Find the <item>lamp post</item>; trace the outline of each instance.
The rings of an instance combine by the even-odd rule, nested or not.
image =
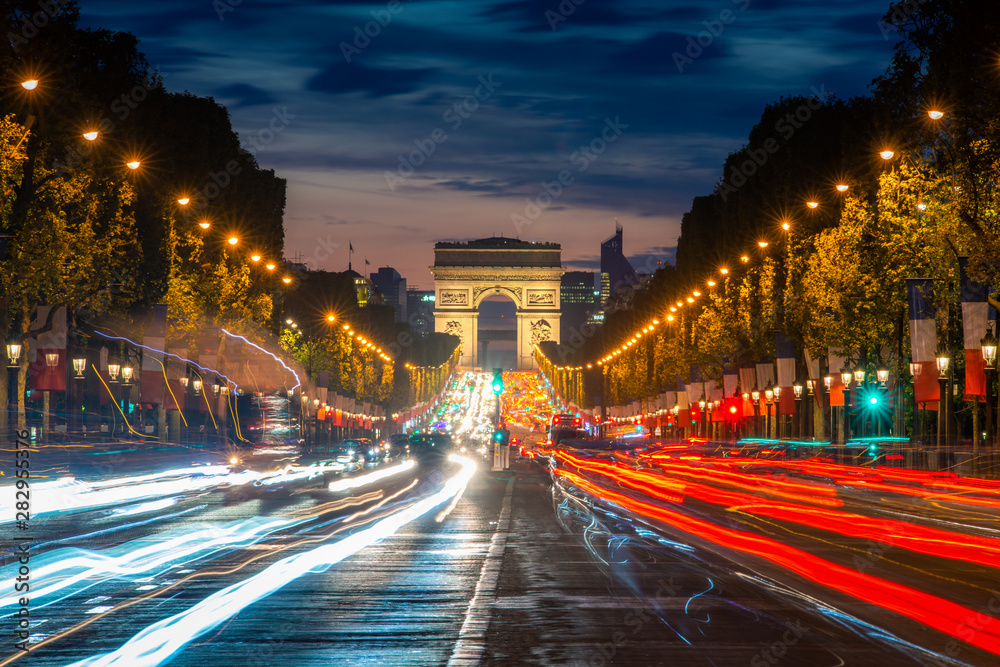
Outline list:
[[[81,349],[78,354],[72,361],[74,372],[74,385],[72,391],[75,405],[71,406],[72,424],[73,427],[80,426],[83,422],[83,416],[81,413],[84,407],[83,394],[83,382],[79,382],[85,380],[86,361],[85,350]],[[81,438],[85,432],[85,428],[82,428]]]
[[[12,386],[9,380],[9,369],[15,369],[15,385],[20,373],[20,359],[23,348],[22,344],[18,341],[12,341],[6,345],[6,349],[8,360],[7,373],[8,371],[8,386]],[[6,411],[10,410],[9,397],[1,408]],[[7,424],[10,424],[10,412],[8,418]],[[3,433],[1,437],[6,437],[7,433]],[[18,391],[13,393],[17,395]]]
[[[913,386],[913,401],[911,406],[913,426],[913,439],[921,442],[923,435],[923,415],[919,413],[916,395],[916,386],[917,380],[922,368],[921,364],[916,362],[909,362],[909,368]]]
[[[699,410],[700,432],[702,436],[707,436],[707,429],[705,417],[706,403],[704,392],[699,401]]]
[[[950,364],[950,358],[946,349],[943,346],[939,348],[936,358],[938,372],[939,392],[937,447],[940,449],[943,443],[947,445],[947,440],[944,434],[947,428],[948,421],[947,408],[947,394],[948,372]]]
[[[775,429],[775,425],[771,420],[771,409],[774,399],[774,392],[770,379],[766,388],[765,389],[766,409],[765,426],[765,433],[768,438],[774,438]]]
[[[866,437],[867,421],[868,416],[867,411],[861,403],[860,391],[866,388],[867,373],[864,365],[860,365],[855,368],[853,374],[855,383],[859,393],[858,393],[855,407],[857,408],[856,412],[857,416],[860,420],[860,434],[862,438]]]
[[[984,360],[986,381],[986,443],[991,445],[994,441],[992,394],[993,380],[996,373],[996,366],[998,343],[997,337],[994,333],[992,324],[989,324],[986,335],[981,340],[981,352]]]
[[[775,417],[777,436],[780,439],[783,435],[783,421],[780,409],[780,403],[781,387],[776,385],[773,390],[774,392]]]
[[[843,399],[843,405],[841,413],[840,438],[842,442],[846,443],[849,429],[848,424],[848,414],[850,405],[850,387],[853,377],[853,373],[845,366],[841,372]]]
[[[793,421],[792,437],[803,438],[804,428],[802,428],[805,415],[803,414],[802,407],[803,385],[796,383],[793,387],[793,392],[796,403],[796,416]],[[811,391],[811,383],[810,388]]]
[[[753,403],[755,418],[755,435],[761,438],[760,410],[759,407],[760,393],[756,386],[751,393]]]
[[[43,437],[48,438],[51,415],[51,392],[45,389],[42,393],[43,397],[42,420],[42,429]],[[46,373],[54,373],[58,366],[59,358],[59,353],[46,353],[45,356]]]
[[[833,417],[832,394],[832,388],[833,376],[829,374],[824,377],[824,384],[828,398],[827,402],[829,409],[829,418],[830,438],[831,444],[834,440],[833,433]],[[825,436],[825,428],[824,430],[824,438]]]

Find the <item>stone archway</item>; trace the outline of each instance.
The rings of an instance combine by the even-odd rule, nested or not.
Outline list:
[[[435,280],[435,331],[456,334],[462,341],[461,366],[475,367],[478,347],[478,309],[483,300],[494,294],[503,294],[513,301],[517,310],[517,370],[537,369],[532,346],[546,340],[558,341],[560,336],[560,296],[561,278],[565,271],[561,264],[561,248],[558,244],[529,242],[500,237],[462,243],[436,243],[435,248],[435,265],[429,268]]]

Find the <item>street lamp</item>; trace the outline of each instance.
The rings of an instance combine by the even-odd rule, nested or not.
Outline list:
[[[854,378],[856,383],[860,386],[864,384],[866,376],[866,371],[863,366],[860,366],[854,370]]]
[[[93,141],[97,139],[100,134],[96,131],[88,131],[83,134],[84,138],[89,141]]]
[[[796,409],[795,416],[792,420],[792,437],[803,437],[806,432],[805,427],[807,423],[801,407],[801,403],[804,389],[801,384],[794,384],[793,389],[794,396],[796,403]],[[811,395],[811,380],[806,381],[810,383],[809,392]]]
[[[997,357],[998,341],[997,337],[993,332],[993,327],[991,323],[988,327],[986,335],[981,340],[981,351],[986,368],[991,370],[995,369],[995,365]]]
[[[108,362],[108,373],[109,377],[112,382],[116,382],[119,374],[121,370],[121,365],[116,362]]]
[[[33,90],[38,87],[39,81],[34,79],[30,79],[25,81],[21,83],[22,87],[28,90]]]
[[[195,378],[192,382],[193,389],[196,394],[201,394],[203,386],[203,381],[199,378]]]
[[[59,353],[45,353],[45,361],[46,367],[51,368],[55,368],[58,366],[59,358]]]
[[[928,116],[933,120],[940,120],[944,115],[944,113],[938,110],[928,110]]]
[[[22,344],[13,342],[7,344],[6,348],[9,361],[9,366],[13,368],[18,367],[20,358],[23,348]]]
[[[947,398],[948,371],[950,364],[950,359],[948,352],[943,343],[938,350],[936,358],[936,363],[938,371],[939,395],[938,424],[937,445],[939,449],[944,441],[945,445],[947,440],[943,440],[945,431],[948,429],[949,420]]]
[[[992,324],[989,324],[986,335],[981,340],[981,351],[984,361],[986,380],[986,423],[987,443],[994,441],[993,424],[993,400],[992,396],[993,378],[996,372],[996,367],[998,344],[998,337],[994,334]]]
[[[881,158],[885,160],[891,160],[894,156],[894,152],[890,150],[884,150],[880,152],[880,154]]]
[[[846,390],[851,386],[852,380],[853,375],[851,371],[845,367],[841,370],[841,377],[842,383]]]
[[[886,367],[882,366],[877,369],[876,373],[878,381],[882,387],[886,387],[889,377],[889,371]]]
[[[121,369],[123,383],[127,384],[131,382],[134,374],[134,370],[131,366],[125,365]]]
[[[773,389],[775,409],[775,418],[777,426],[777,434],[779,438],[782,436],[783,426],[780,411],[780,401],[781,387],[776,385]]]
[[[936,358],[936,362],[939,373],[939,377],[943,378],[947,376],[948,370],[950,363],[950,358],[947,351],[943,349],[940,349]]]
[[[77,357],[73,359],[73,367],[76,373],[75,377],[78,379],[83,379],[86,366],[86,357]]]

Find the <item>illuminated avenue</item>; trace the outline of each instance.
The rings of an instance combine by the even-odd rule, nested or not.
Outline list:
[[[0,667],[505,666],[995,667],[1000,660],[1000,7],[996,0],[686,1],[614,0],[465,1],[5,0],[0,11],[0,565]]]

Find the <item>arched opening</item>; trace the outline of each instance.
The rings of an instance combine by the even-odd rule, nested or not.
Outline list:
[[[502,294],[493,294],[483,299],[478,308],[478,334],[479,348],[476,352],[476,364],[484,369],[499,368],[510,370],[517,370],[517,306],[510,297]]]

